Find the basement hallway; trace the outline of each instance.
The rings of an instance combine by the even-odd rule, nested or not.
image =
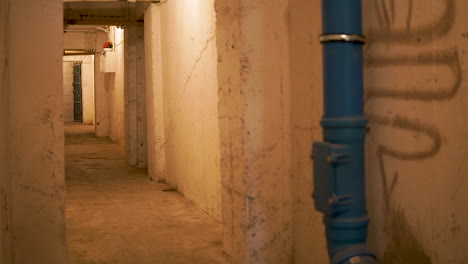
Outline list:
[[[214,221],[209,216],[176,192],[168,191],[169,185],[150,181],[145,170],[128,167],[125,162],[123,148],[107,139],[94,137],[94,127],[75,123],[65,123],[65,154],[67,197],[66,210],[66,232],[69,264],[76,264],[189,264],[224,263],[222,249],[222,226]]]

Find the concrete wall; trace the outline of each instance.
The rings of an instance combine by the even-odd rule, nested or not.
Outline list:
[[[78,50],[87,48],[86,47],[86,36],[84,32],[65,32],[64,35],[64,48],[67,49],[74,49]],[[98,33],[93,33],[96,34]]]
[[[157,112],[149,117],[148,134],[150,142],[159,142],[156,146],[161,145],[165,158],[165,168],[156,168],[160,163],[159,157],[150,152],[150,174],[154,176],[156,172],[165,171],[164,175],[156,175],[156,177],[164,176],[168,183],[175,186],[184,195],[219,220],[221,212],[220,205],[220,160],[219,137],[217,106],[218,102],[217,67],[215,16],[213,1],[170,1],[159,7],[152,7],[149,12],[155,12],[151,16],[154,21],[146,25],[157,25],[156,19],[160,19],[161,31],[151,37],[144,36],[153,46],[153,53],[148,56],[157,60],[149,68],[156,73],[151,81],[154,85],[148,93],[148,107]],[[162,85],[158,84],[160,66],[162,70]],[[161,94],[163,102],[158,101],[160,96]],[[161,127],[165,130],[163,132],[157,127]],[[160,7],[160,18],[157,14]],[[147,33],[155,30],[147,29]],[[161,62],[162,66],[154,65]],[[161,42],[161,52],[158,50]],[[158,120],[160,116],[164,117]]]
[[[367,142],[367,183],[369,207],[371,218],[370,245],[377,253],[381,263],[466,263],[467,253],[462,249],[468,241],[468,213],[462,206],[468,202],[467,196],[462,195],[468,188],[466,177],[466,127],[462,121],[467,110],[464,77],[468,69],[464,61],[467,37],[465,27],[467,19],[463,12],[467,7],[466,1],[454,0],[422,1],[387,1],[383,4],[365,0],[364,5],[364,18],[365,32],[370,40],[365,48],[366,64],[365,69],[366,111],[370,121]],[[311,142],[321,138],[319,123],[322,107],[321,49],[317,39],[320,33],[320,2],[302,0],[291,2],[291,56],[292,136],[292,169],[294,192],[294,263],[326,262],[325,244],[320,216],[314,209],[310,196],[312,189],[311,163],[309,158]]]
[[[0,154],[0,190],[1,200],[4,201],[6,197],[11,197],[10,183],[10,172],[8,159],[9,137],[10,124],[9,107],[9,75],[7,69],[8,53],[8,23],[10,19],[8,15],[8,1],[2,0],[0,2],[0,125]],[[10,262],[11,258],[10,254],[11,250],[11,237],[5,228],[8,223],[8,212],[4,209],[2,209],[0,215],[0,241],[0,261],[6,263]],[[5,208],[5,202],[2,202],[2,208]]]
[[[31,0],[0,0],[0,30],[1,103],[0,119],[2,123],[0,130],[0,176],[2,209],[0,214],[2,241],[0,253],[0,263],[66,263],[65,253],[64,214],[65,191],[64,182],[64,156],[63,116],[62,57],[63,44],[62,9],[62,1],[56,0],[47,1]]]
[[[94,92],[95,94],[94,87],[94,55],[89,55],[91,56],[87,56],[81,60],[82,64],[82,80],[83,114],[83,123],[89,125],[93,125],[95,122],[95,101]]]
[[[460,0],[439,0],[428,3],[422,0],[398,1],[378,6],[372,1],[364,1],[365,29],[372,41],[366,48],[365,80],[366,84],[366,108],[370,121],[367,145],[368,156],[367,167],[370,210],[373,221],[371,237],[375,248],[385,263],[466,263],[468,253],[465,249],[468,241],[468,212],[466,208],[468,196],[464,195],[468,190],[466,153],[468,128],[463,121],[468,111],[466,81],[468,66],[466,60],[468,37],[466,33],[468,1]]]
[[[292,1],[288,7],[284,1],[228,1],[216,0],[220,98],[221,167],[223,180],[223,216],[225,227],[225,249],[235,263],[327,263],[327,256],[321,215],[315,211],[311,197],[313,176],[310,155],[312,140],[321,140],[322,87],[321,48],[317,39],[321,32],[320,1]],[[467,67],[464,60],[468,35],[463,27],[467,22],[462,10],[466,9],[467,3],[460,0],[438,0],[428,5],[426,1],[386,1],[383,5],[372,1],[364,1],[365,30],[370,39],[366,49],[366,110],[370,120],[367,144],[367,166],[369,209],[372,220],[369,244],[377,253],[381,263],[465,263],[467,253],[462,248],[468,240],[466,229],[468,213],[462,206],[468,198],[461,194],[467,191],[466,170],[466,127],[462,121],[466,106],[466,93],[463,89]],[[280,155],[278,148],[287,156],[280,161],[275,161]],[[275,108],[268,106],[275,103]]]
[[[110,99],[109,102],[109,138],[113,141],[123,146],[125,143],[124,116],[124,85],[125,87],[124,76],[124,29],[112,27],[112,31],[115,32],[115,40],[116,64],[116,69],[115,73],[105,73],[108,83]]]
[[[65,122],[73,122],[74,120],[74,92],[73,81],[74,77],[73,66],[73,61],[64,61],[63,64],[63,92],[64,108],[63,117]]]
[[[292,239],[293,229],[291,183],[291,111],[291,105],[289,39],[289,1],[279,0],[271,1],[217,0],[216,4],[217,18],[218,75],[219,87],[218,94],[220,99],[218,106],[220,124],[221,160],[224,232],[224,246],[233,263],[292,263],[293,259],[292,251],[293,247]]]
[[[109,137],[109,122],[110,116],[109,110],[110,92],[111,76],[113,79],[113,74],[101,72],[100,69],[100,63],[101,57],[99,52],[94,56],[94,79],[95,95],[94,93],[95,101],[95,131],[97,137]],[[97,36],[96,46],[98,51],[102,50],[102,44],[108,41],[108,35],[103,32],[99,32]]]
[[[148,153],[148,173],[150,178],[155,180],[160,181],[166,178],[166,153],[165,148],[166,136],[165,134],[164,91],[162,84],[162,59],[161,46],[162,42],[161,37],[161,23],[160,14],[161,8],[155,6],[151,6],[145,13],[145,33],[145,72],[146,94],[147,137]]]
[[[94,90],[95,113],[94,118],[96,134],[99,137],[107,137],[123,146],[125,141],[124,120],[124,73],[124,30],[116,27],[112,27],[108,34],[100,31],[96,32],[96,56],[94,56]],[[100,69],[102,46],[106,41],[115,41],[115,47],[116,59],[115,64],[116,72],[101,72]],[[91,69],[89,69],[88,73],[91,74]]]
[[[109,87],[111,82],[110,81],[114,74],[107,74],[100,71],[100,56],[95,56],[95,66],[94,70],[95,78],[95,131],[97,137],[109,137],[109,119],[110,111],[109,107],[110,95],[109,96],[110,89]]]
[[[63,61],[64,68],[63,72],[64,98],[64,121],[73,121],[73,99],[74,101],[73,92],[73,62],[81,62],[82,95],[83,111],[83,124],[93,125],[95,122],[95,112],[94,69],[94,55],[89,55],[87,56],[64,56]]]
[[[81,50],[86,49],[90,50],[94,49],[96,53],[94,57],[94,70],[88,67],[91,62],[90,59],[85,59],[86,64],[82,71],[83,75],[89,76],[93,75],[94,81],[94,94],[88,93],[83,94],[90,100],[83,99],[91,103],[95,106],[86,104],[84,115],[84,122],[95,125],[96,136],[101,137],[109,137],[110,111],[110,94],[115,77],[113,73],[104,73],[100,71],[100,55],[103,50],[103,44],[109,40],[113,40],[114,37],[100,30],[95,31],[83,32],[66,32],[64,35],[64,49],[77,49]],[[78,58],[90,58],[87,56],[77,56],[77,60],[81,60]],[[67,56],[64,58],[70,58],[75,56]],[[94,108],[94,112],[87,111]]]
[[[311,263],[311,258],[317,263],[328,263],[328,259],[322,214],[315,210],[314,202],[311,196],[313,191],[312,161],[310,157],[313,141],[322,139],[320,120],[323,112],[322,73],[322,49],[317,37],[321,34],[321,10],[320,1],[297,0],[291,1],[290,20],[291,88],[291,103],[292,168],[292,189],[294,209],[294,263],[303,264]]]
[[[129,165],[141,168],[147,168],[147,150],[148,152],[146,129],[146,104],[145,81],[145,53],[144,30],[144,25],[138,26],[127,26],[124,33],[125,37],[124,53],[125,73],[125,86],[124,90],[125,110],[125,133],[126,135],[125,146],[127,157],[127,161]]]

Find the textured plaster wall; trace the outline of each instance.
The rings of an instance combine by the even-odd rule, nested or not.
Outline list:
[[[95,111],[94,70],[94,56],[89,55],[87,56],[64,56],[63,80],[64,90],[64,121],[73,121],[73,99],[74,101],[73,92],[73,62],[81,62],[82,95],[83,111],[83,124],[93,125],[95,122]]]
[[[85,56],[87,57],[82,59],[82,80],[83,114],[83,124],[93,125],[95,122],[95,108],[94,85],[94,56]]]
[[[115,38],[116,68],[115,73],[105,73],[105,77],[107,82],[106,85],[109,90],[108,92],[110,96],[109,105],[109,138],[115,142],[123,146],[125,141],[124,118],[124,88],[125,84],[124,79],[124,29],[112,27],[115,32]]]
[[[1,263],[65,263],[64,204],[65,200],[63,152],[63,115],[62,56],[63,49],[62,2],[58,0],[45,1],[33,0],[0,0],[1,27],[0,38],[1,64],[1,106],[0,119],[2,123],[0,134],[1,211]]]
[[[292,162],[291,166],[292,172],[292,188],[294,207],[294,259],[296,264],[321,263],[327,263],[328,259],[322,214],[315,210],[314,202],[311,196],[313,191],[312,161],[310,157],[312,142],[316,140],[322,140],[320,121],[322,114],[322,49],[317,37],[321,34],[321,8],[320,1],[298,0],[290,2],[290,20],[291,88],[291,118]]]
[[[293,229],[291,183],[291,106],[289,36],[289,1],[279,0],[269,1],[217,0],[215,5],[217,14],[217,30],[219,98],[218,108],[220,128],[222,191],[225,251],[233,263],[292,263],[294,258],[292,253],[293,245],[292,241]]]
[[[97,137],[109,137],[110,108],[110,86],[112,83],[113,78],[113,74],[106,73],[100,72],[100,64],[101,56],[95,56],[94,74],[95,78],[95,131]]]
[[[468,253],[465,249],[468,241],[468,212],[466,208],[468,196],[464,194],[468,191],[467,136],[468,128],[465,124],[468,95],[466,79],[468,68],[465,55],[468,50],[467,15],[468,2],[461,0],[405,1],[397,0],[380,3],[364,0],[365,29],[371,41],[366,48],[365,78],[366,86],[366,109],[370,121],[367,145],[367,165],[370,212],[373,219],[371,238],[376,249],[384,263],[466,263]]]
[[[321,33],[320,1],[271,1],[215,0],[218,72],[218,102],[222,211],[225,251],[233,263],[327,263],[327,255],[321,215],[315,211],[311,197],[313,176],[310,155],[312,141],[321,139],[320,119],[322,112],[322,57],[318,37]],[[461,0],[364,1],[364,28],[369,40],[365,48],[365,92],[366,112],[370,120],[367,142],[367,190],[371,220],[369,245],[377,254],[381,263],[465,263],[466,253],[468,213],[463,207],[467,202],[466,158],[467,128],[463,122],[467,97],[465,77],[467,70],[465,59],[468,36],[466,29],[467,19],[463,12],[468,4]],[[191,146],[178,135],[179,124],[193,116],[180,104],[189,90],[181,94],[174,75],[185,76],[185,68],[176,62],[189,58],[181,51],[192,39],[184,40],[183,20],[190,21],[191,13],[182,6],[183,1],[173,1],[162,7],[161,40],[152,38],[153,47],[162,46],[162,53],[153,49],[152,58],[163,62],[162,71],[156,63],[151,66],[153,89],[149,91],[151,107],[163,116],[164,131],[149,135],[149,139],[163,147],[167,168],[160,173],[177,185],[184,168],[173,169],[176,160],[189,159],[187,152],[179,151],[178,144]],[[152,152],[151,165],[157,171],[157,150]],[[153,114],[151,129],[158,130],[158,114]],[[158,28],[157,13],[153,11],[151,24]],[[156,93],[162,96],[164,102],[158,103]],[[171,30],[181,36],[176,42]],[[180,19],[177,12],[184,14],[184,19]],[[203,60],[195,65],[195,72]]]
[[[143,168],[147,168],[147,152],[148,148],[147,144],[146,111],[145,73],[145,58],[144,25],[137,26],[126,26],[124,34],[125,44],[124,42],[125,80],[124,98],[125,102],[125,133],[126,137],[125,144],[128,165]]]
[[[463,123],[467,97],[465,77],[467,70],[465,56],[468,38],[466,31],[467,19],[463,12],[467,7],[467,2],[458,0],[410,1],[370,1],[364,0],[364,33],[370,38],[365,48],[365,90],[366,112],[370,120],[367,141],[367,182],[369,209],[371,218],[370,245],[377,253],[381,263],[466,263],[467,253],[462,249],[468,241],[467,224],[468,212],[462,208],[467,202],[466,192],[468,188],[466,158],[466,127]],[[321,49],[317,39],[321,32],[320,1],[299,1],[291,2],[291,87],[292,109],[292,172],[294,203],[294,249],[295,263],[326,262],[325,242],[320,216],[314,209],[310,196],[312,189],[312,169],[309,157],[311,142],[321,138],[319,122],[322,111],[322,94]]]
[[[150,178],[157,181],[165,179],[166,175],[166,164],[165,160],[166,154],[165,148],[166,136],[165,136],[164,92],[162,84],[162,75],[161,30],[160,7],[153,5],[145,12],[145,24],[144,28],[145,42],[145,69],[147,128],[148,160],[148,173]]]
[[[154,97],[148,99],[152,108],[156,112],[154,116],[149,115],[151,120],[155,120],[154,124],[150,126],[150,141],[158,141],[160,137],[165,139],[164,143],[160,141],[155,147],[161,147],[165,155],[165,174],[156,177],[164,176],[168,183],[177,187],[178,191],[215,217],[220,221],[220,169],[219,136],[217,108],[218,103],[216,70],[217,58],[215,34],[215,17],[213,1],[170,1],[159,7],[151,7],[152,19],[160,19],[161,31],[152,35],[153,51],[152,58],[156,58],[156,63],[162,63],[162,77],[159,81],[159,66],[153,65],[154,74],[152,92]],[[154,159],[149,161],[153,170],[162,171],[157,167],[160,163],[159,157],[153,154],[149,154]],[[159,41],[161,41],[161,56],[159,56]],[[162,103],[158,97],[158,95],[162,95]],[[155,171],[150,171],[150,175],[155,175]],[[162,135],[160,127],[165,128]],[[153,21],[152,25],[157,26],[157,22]],[[157,83],[162,80],[162,87]],[[158,120],[159,115],[164,117]]]
[[[65,32],[64,35],[64,48],[67,49],[75,49],[79,50],[81,49],[85,49],[86,45],[86,34],[82,32]]]
[[[2,0],[0,2],[0,124],[1,122],[0,131],[0,190],[1,200],[5,201],[5,198],[11,196],[10,186],[8,157],[9,139],[8,135],[10,127],[9,125],[10,121],[9,110],[9,104],[8,100],[9,96],[9,76],[6,63],[8,60],[8,24],[9,20],[8,11],[8,1]],[[5,227],[8,222],[8,212],[2,209],[0,216],[0,261],[7,263],[9,261],[10,245],[10,237],[8,232],[6,232]],[[2,203],[4,209],[6,204]]]
[[[64,108],[63,117],[65,122],[73,122],[74,120],[74,96],[73,89],[74,91],[73,82],[73,62],[68,61],[64,61],[63,64],[63,92]]]
[[[103,44],[107,41],[107,37],[103,39],[103,36],[106,36],[106,33],[100,30],[96,30],[92,31],[85,31],[81,32],[71,31],[64,31],[64,49],[79,50],[93,50],[98,52],[103,50]]]

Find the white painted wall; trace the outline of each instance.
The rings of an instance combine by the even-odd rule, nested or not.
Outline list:
[[[64,112],[63,114],[65,123],[66,122],[73,122],[74,120],[74,91],[73,82],[74,76],[73,65],[73,61],[64,61],[63,64],[63,88]]]
[[[161,21],[160,17],[161,13],[161,8],[153,5],[145,12],[145,69],[146,90],[147,130],[148,160],[148,175],[154,180],[159,181],[166,178],[166,153],[165,146],[166,138],[165,129],[164,94],[162,72],[162,58]]]
[[[162,150],[150,150],[150,174],[155,178],[164,177],[169,184],[176,186],[181,193],[219,220],[221,219],[220,196],[220,156],[217,106],[218,102],[217,61],[214,1],[170,1],[160,7],[152,7],[146,17],[152,21],[146,21],[146,26],[155,26],[151,29],[147,28],[145,32],[153,37],[145,36],[154,50],[146,55],[154,60],[149,68],[153,75],[148,83],[153,83],[147,94],[148,106],[154,113],[150,112],[148,122],[148,140],[157,144],[151,146]],[[159,14],[160,18],[161,33],[157,33]],[[161,159],[165,159],[165,167],[160,169]],[[163,158],[157,155],[164,151]],[[162,62],[162,66],[156,65]],[[162,79],[160,73],[162,68]]]
[[[93,125],[95,122],[95,99],[94,92],[95,94],[94,83],[94,55],[90,55],[83,58],[82,63],[82,89],[83,95],[82,93],[83,101],[83,123],[89,125]]]
[[[0,0],[0,103],[0,122],[0,185],[1,205],[0,216],[2,225],[1,229],[0,263],[66,263],[65,248],[65,231],[64,208],[65,202],[63,132],[63,103],[62,66],[63,40],[62,0]]]
[[[218,94],[220,99],[218,106],[221,141],[221,164],[223,196],[224,244],[225,251],[231,258],[233,263],[291,263],[293,259],[293,244],[292,240],[293,228],[291,184],[291,132],[290,127],[291,113],[289,37],[289,1],[279,0],[270,1],[216,0],[217,22],[218,72],[219,85]]]
[[[108,79],[109,94],[110,96],[109,105],[109,138],[113,141],[123,146],[125,141],[124,118],[124,44],[124,29],[112,27],[112,30],[115,31],[115,41],[116,63],[116,69],[115,73],[104,73]]]
[[[125,77],[124,99],[125,101],[125,136],[126,134],[125,146],[128,166],[141,168],[147,168],[147,154],[148,148],[147,144],[146,111],[145,70],[146,72],[145,61],[145,52],[144,29],[144,24],[136,26],[127,26],[124,33],[125,37],[124,49]]]
[[[94,85],[95,89],[95,131],[97,137],[109,137],[110,108],[110,84],[111,86],[110,78],[113,78],[113,74],[107,74],[100,71],[100,61],[101,57],[98,53],[94,59],[94,75],[95,81]],[[97,34],[97,50],[101,51],[103,46],[101,43],[103,44],[108,41],[108,35],[102,31]]]

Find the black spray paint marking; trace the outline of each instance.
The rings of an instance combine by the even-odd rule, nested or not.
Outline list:
[[[383,1],[376,1],[374,5],[375,11],[377,12],[381,27],[372,29],[368,33],[369,37],[372,42],[385,42],[391,44],[397,43],[400,44],[409,44],[418,42],[421,43],[430,44],[435,39],[441,38],[447,35],[453,26],[455,19],[455,15],[456,9],[455,4],[455,0],[447,0],[443,14],[437,19],[422,25],[415,28],[411,28],[392,30],[391,26],[393,25],[389,9],[393,9],[395,5],[394,2],[396,0],[391,0],[390,8]],[[406,20],[407,27],[411,25],[412,18],[413,2],[415,0],[408,0],[408,16]],[[368,3],[372,4],[373,0]]]
[[[439,51],[422,52],[418,54],[412,54],[405,56],[376,56],[371,53],[366,57],[365,66],[374,68],[392,66],[440,65],[449,68],[453,75],[453,83],[448,87],[432,90],[414,89],[417,87],[408,87],[402,91],[379,86],[372,86],[367,88],[365,94],[366,102],[378,98],[426,102],[443,101],[453,99],[460,89],[462,81],[462,75],[457,48],[452,46],[451,48]],[[432,41],[436,38],[440,38],[448,34],[454,23],[455,11],[455,0],[447,0],[443,15],[435,21],[410,30],[412,16],[411,12],[414,0],[410,0],[407,21],[407,30],[392,30],[394,0],[391,0],[390,8],[382,1],[378,1],[375,6],[380,21],[384,21],[385,25],[380,29],[370,32],[372,42],[384,41],[394,44],[411,44],[419,46]],[[441,148],[441,134],[437,127],[430,124],[425,124],[415,119],[399,116],[392,118],[372,114],[369,119],[371,125],[387,126],[410,131],[428,136],[432,141],[431,145],[422,150],[410,152],[400,151],[397,146],[378,145],[377,152],[381,173],[383,178],[384,196],[387,209],[390,209],[391,194],[397,182],[397,178],[392,179],[392,188],[388,183],[384,163],[384,155],[402,160],[421,160],[435,156]],[[418,38],[418,42],[411,42],[413,38]]]

